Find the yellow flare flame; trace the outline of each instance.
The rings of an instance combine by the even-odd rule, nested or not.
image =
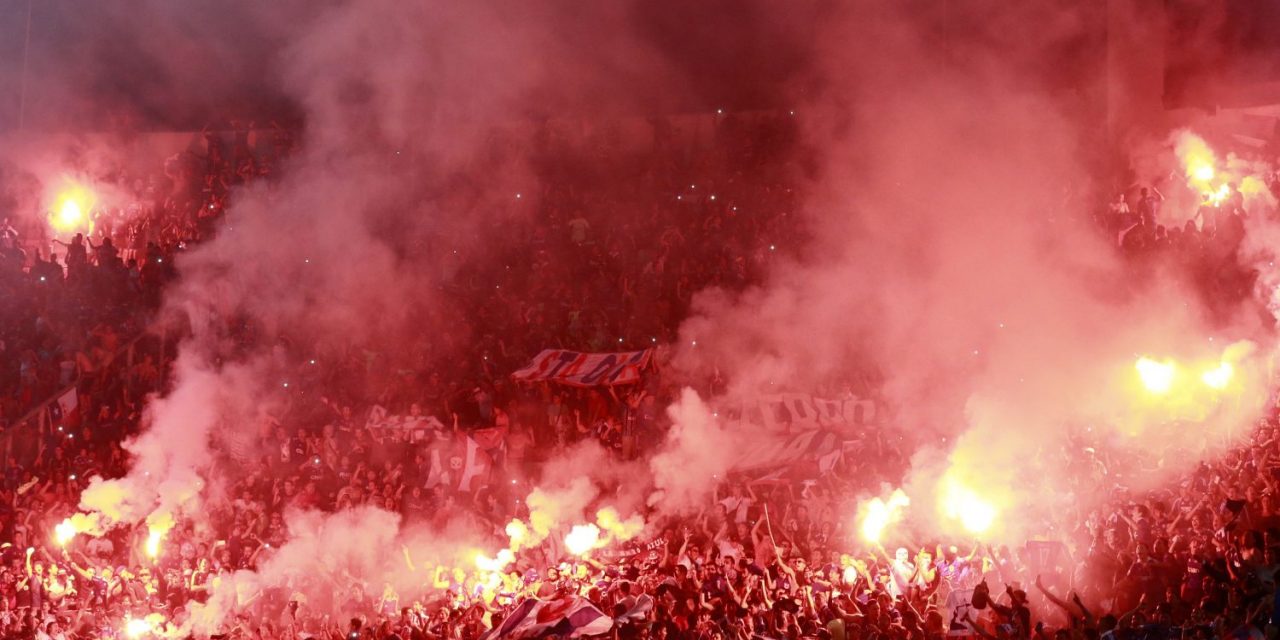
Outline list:
[[[873,498],[865,504],[861,530],[862,537],[869,542],[879,542],[888,525],[900,519],[902,510],[910,504],[909,497],[900,489],[895,489],[887,501],[877,497]]]
[[[131,638],[135,638],[150,634],[160,634],[164,630],[165,620],[162,614],[156,613],[152,613],[142,618],[134,618],[131,616],[126,618],[124,629],[126,636]]]
[[[644,521],[640,516],[636,515],[623,521],[614,507],[605,507],[597,511],[596,522],[600,529],[607,533],[610,540],[623,541],[629,540],[639,534],[644,529]]]
[[[55,527],[55,540],[60,546],[64,546],[74,538],[77,533],[76,529],[70,518],[65,519]]]
[[[1161,362],[1145,357],[1141,357],[1136,361],[1135,366],[1144,387],[1151,393],[1162,394],[1169,392],[1172,387],[1176,371],[1176,366],[1170,359]]]
[[[145,550],[148,556],[155,559],[159,553],[161,540],[163,535],[159,530],[151,529],[146,542]]]
[[[1227,387],[1233,377],[1234,369],[1230,362],[1221,362],[1218,366],[1203,373],[1201,377],[1202,381],[1210,387],[1217,390],[1221,390]]]
[[[475,560],[476,567],[482,571],[495,572],[500,572],[515,559],[514,553],[509,549],[501,549],[493,559],[483,554],[478,554]]]
[[[520,520],[513,520],[506,526],[505,531],[509,538],[509,547],[514,550],[518,550],[529,537],[529,531],[527,526]]]
[[[55,232],[63,234],[92,231],[92,223],[89,217],[89,213],[93,206],[96,199],[91,191],[82,185],[72,182],[56,196],[49,219],[49,223]]]
[[[994,505],[980,497],[977,493],[955,481],[950,481],[943,496],[946,513],[950,518],[959,520],[964,529],[971,533],[982,533],[990,529],[997,516],[997,510]]]
[[[600,530],[595,524],[586,524],[584,525],[575,525],[564,539],[565,547],[573,554],[579,556],[584,555],[597,546],[600,536]]]

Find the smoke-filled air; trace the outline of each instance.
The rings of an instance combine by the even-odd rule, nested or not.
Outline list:
[[[0,497],[0,636],[17,638],[502,639],[611,637],[615,640],[1274,637],[1280,552],[1280,426],[1277,409],[1280,94],[1274,91],[1280,17],[1261,3],[1013,2],[615,2],[132,2],[104,5],[0,0],[0,285]]]

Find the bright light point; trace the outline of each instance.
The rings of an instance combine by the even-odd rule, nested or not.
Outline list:
[[[862,522],[860,528],[861,535],[866,541],[875,543],[880,541],[886,528],[890,524],[898,521],[901,517],[903,509],[910,504],[909,497],[900,489],[895,489],[886,502],[879,497],[873,498],[863,506]]]
[[[717,109],[717,114],[722,114],[723,112],[723,110],[721,109]]]
[[[136,638],[151,631],[151,626],[147,621],[140,619],[131,619],[126,620],[125,629],[126,635],[131,638]]]
[[[84,214],[79,204],[73,200],[68,199],[62,206],[58,212],[54,226],[61,231],[69,231],[79,227],[84,219]]]
[[[149,532],[145,547],[146,554],[151,558],[156,558],[160,550],[160,544],[163,534],[161,530],[157,528],[152,528]]]
[[[1193,169],[1193,177],[1198,180],[1203,181],[1211,181],[1215,176],[1215,171],[1212,165],[1202,165]]]
[[[76,529],[70,518],[65,519],[55,527],[55,540],[60,546],[64,546],[77,534]]]
[[[587,524],[583,525],[575,525],[570,532],[564,539],[565,548],[575,555],[582,556],[597,546],[599,541],[600,531],[596,525],[592,524]]]
[[[716,200],[716,195],[712,194],[710,197],[711,202]]]
[[[774,251],[776,248],[776,246],[771,244],[769,247],[770,251]]]
[[[289,387],[289,383],[287,382],[285,382],[281,385],[285,388],[287,388]]]
[[[1202,381],[1211,388],[1218,390],[1222,390],[1229,384],[1234,372],[1233,366],[1227,362],[1221,362],[1219,366],[1204,373],[1201,377]]]
[[[308,362],[312,365],[315,365],[316,363],[317,362],[313,359]]]
[[[973,491],[953,480],[951,480],[942,495],[944,502],[944,510],[950,518],[959,520],[964,529],[975,534],[986,532],[994,523],[997,513],[995,506],[980,497]]]
[[[96,199],[93,193],[80,184],[68,181],[65,186],[57,195],[54,201],[49,218],[49,223],[56,233],[69,234],[80,232],[91,232],[93,227],[89,214],[93,207]]]
[[[522,194],[520,193],[518,193],[515,195],[516,199],[520,199],[522,198]]]
[[[1144,387],[1149,391],[1156,394],[1165,394],[1172,388],[1176,368],[1172,361],[1159,362],[1143,356],[1134,364]]]

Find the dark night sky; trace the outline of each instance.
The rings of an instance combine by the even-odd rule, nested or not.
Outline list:
[[[298,117],[296,105],[280,88],[278,73],[282,48],[311,16],[336,0],[126,0],[102,3],[79,0],[36,0],[33,4],[26,126],[35,128],[108,127],[126,122],[147,129],[197,128],[219,115],[259,120]],[[632,36],[649,45],[679,71],[645,78],[627,77],[626,82],[653,88],[643,103],[620,103],[612,96],[625,95],[597,82],[551,96],[531,96],[532,110],[572,111],[588,104],[592,110],[638,113],[781,106],[786,85],[804,62],[804,30],[814,24],[822,3],[814,0],[789,0],[785,21],[760,10],[768,3],[745,0],[709,0],[702,2],[654,0],[630,3]],[[27,0],[0,0],[0,131],[16,124]],[[592,25],[579,17],[578,3],[570,0],[542,0],[537,9],[552,14],[551,23],[560,27],[557,37],[589,59],[594,53]]]
[[[221,118],[298,121],[301,111],[282,87],[279,75],[282,48],[317,14],[338,0],[128,0],[101,3],[79,0],[32,0],[26,126],[38,129],[117,128],[192,129]],[[785,4],[763,0],[635,0],[626,5],[631,35],[666,62],[663,68],[576,81],[529,95],[529,115],[583,111],[630,114],[780,107],[803,99],[812,88],[804,82],[812,35],[833,0],[785,0]],[[1274,0],[1164,0],[1170,25],[1165,98],[1170,107],[1214,100],[1204,86],[1216,80],[1280,79],[1280,7]],[[16,127],[28,0],[0,0],[0,131]],[[586,60],[596,57],[600,36],[577,0],[509,2],[515,11],[536,12],[557,30],[554,37]],[[981,6],[985,0],[922,2],[921,8]],[[1101,37],[1081,42],[1081,49],[1097,51],[1106,41]],[[643,90],[617,91],[610,81]],[[1096,66],[1086,64],[1082,73],[1087,77]],[[964,31],[963,23],[945,27]]]

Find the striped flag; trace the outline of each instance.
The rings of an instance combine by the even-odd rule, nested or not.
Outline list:
[[[553,636],[560,638],[576,638],[603,634],[612,629],[614,621],[582,597],[572,594],[546,601],[530,598],[521,602],[501,624],[484,635],[480,640],[518,640]]]

